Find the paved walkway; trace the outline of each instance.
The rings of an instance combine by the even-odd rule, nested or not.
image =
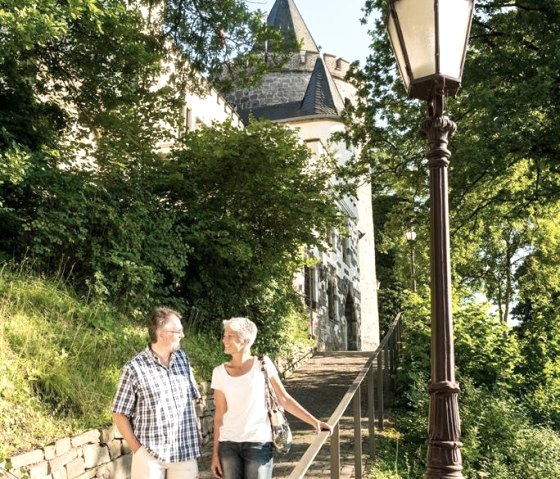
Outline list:
[[[367,353],[336,353],[319,353],[310,359],[284,382],[286,388],[291,395],[318,418],[327,421],[368,359]],[[293,434],[293,443],[290,453],[286,455],[275,454],[273,478],[285,478],[289,475],[315,437],[315,432],[306,424],[289,415],[290,424]],[[341,463],[341,479],[349,479],[353,477],[354,465],[354,442],[352,430],[353,424],[352,409],[351,404],[341,420],[340,435]],[[304,477],[312,479],[325,479],[330,477],[330,454],[329,441],[327,441]],[[204,447],[203,456],[199,462],[200,479],[208,479],[212,477],[209,466],[211,450],[211,443]]]

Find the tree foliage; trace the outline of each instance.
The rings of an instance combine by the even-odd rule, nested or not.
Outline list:
[[[557,49],[559,2],[506,2],[493,0],[478,2],[464,74],[464,86],[457,99],[450,100],[449,111],[459,126],[459,133],[451,140],[450,189],[451,228],[456,279],[483,290],[489,298],[502,305],[503,315],[516,290],[514,274],[531,244],[538,219],[549,212],[546,208],[559,200],[558,149],[558,107],[553,100],[557,95],[559,53]],[[363,82],[361,92],[363,100],[353,113],[362,118],[353,139],[366,141],[362,160],[372,164],[374,184],[379,192],[392,195],[403,219],[401,229],[407,221],[416,222],[417,228],[427,223],[427,174],[424,156],[427,147],[417,133],[422,113],[416,101],[407,101],[396,71],[382,20],[378,20],[373,31],[372,52],[364,69],[356,75]],[[384,2],[369,1],[366,6],[370,9],[382,10]]]
[[[36,268],[46,272],[63,271],[79,289],[116,303],[131,312],[160,301],[172,302],[179,310],[198,304],[211,318],[244,307],[264,311],[275,307],[280,316],[280,297],[289,297],[285,311],[295,302],[285,288],[302,244],[320,241],[303,229],[311,225],[319,236],[336,215],[324,205],[334,197],[325,185],[325,165],[311,169],[309,159],[289,134],[269,125],[234,135],[232,127],[190,135],[172,157],[165,158],[158,147],[176,139],[186,92],[204,93],[210,85],[219,89],[256,83],[265,72],[282,64],[297,45],[266,25],[262,12],[251,12],[244,1],[124,0],[8,0],[0,2],[0,219],[0,257],[20,259],[31,256]],[[231,278],[218,268],[231,267]],[[250,173],[260,171],[257,183]],[[275,54],[265,55],[264,44]],[[252,190],[255,196],[242,200]],[[209,307],[216,298],[216,310]]]
[[[279,33],[266,26],[261,12],[250,12],[244,1],[180,0],[76,0],[68,3],[55,0],[6,0],[0,3],[0,21],[3,29],[0,38],[0,152],[9,170],[24,168],[18,160],[23,152],[33,153],[56,149],[59,161],[74,161],[77,153],[84,159],[102,164],[114,164],[123,169],[131,161],[147,161],[159,142],[168,140],[178,122],[185,91],[207,88],[202,78],[217,85],[231,85],[233,77],[238,84],[256,82],[267,69],[274,68],[287,59],[283,53],[295,47],[292,43],[281,43]],[[265,59],[263,48],[265,41],[275,48],[276,54]],[[10,172],[1,171],[0,181]]]
[[[329,156],[311,159],[309,148],[299,143],[295,133],[268,122],[252,122],[243,131],[228,124],[204,127],[187,135],[165,166],[165,195],[171,209],[177,211],[186,230],[185,239],[192,249],[184,285],[190,300],[210,314],[226,315],[245,310],[252,303],[261,301],[268,296],[267,291],[277,288],[290,291],[294,272],[301,264],[303,247],[321,246],[331,228],[339,224],[336,206],[337,195],[330,183],[336,166]]]
[[[281,346],[272,342],[281,329],[280,320],[298,310],[301,301],[292,290],[293,275],[301,265],[304,246],[321,247],[331,228],[339,225],[339,214],[336,205],[338,193],[332,189],[330,180],[335,172],[335,164],[329,157],[311,158],[309,149],[290,130],[267,122],[252,122],[246,129],[240,129],[228,123],[201,128],[187,134],[169,155],[152,164],[129,164],[125,175],[118,168],[86,170],[75,168],[58,169],[36,162],[18,183],[7,183],[2,190],[3,200],[1,250],[19,259],[30,256],[38,270],[55,272],[62,269],[77,288],[118,305],[128,311],[141,311],[158,302],[172,304],[180,310],[196,307],[212,327],[214,320],[241,314],[249,315],[267,330],[272,352]]]
[[[521,401],[517,395],[518,389],[526,382],[526,377],[518,374],[519,365],[524,364],[521,344],[496,315],[489,312],[489,304],[484,305],[467,299],[454,302],[453,314],[456,319],[455,325],[457,378],[460,388],[459,398],[463,468],[464,477],[528,478],[527,471],[531,471],[531,477],[557,478],[560,438],[552,428],[546,426],[529,412],[535,410],[529,401]],[[426,468],[429,396],[426,390],[430,368],[430,320],[429,301],[411,293],[405,304],[401,365],[397,378],[398,390],[392,416],[398,429],[403,435],[396,460],[400,463],[398,469],[403,472],[397,477],[422,478]],[[392,465],[395,457],[389,459]]]
[[[454,293],[461,297],[486,297],[495,307],[502,322],[520,326],[515,330],[523,355],[512,372],[510,387],[517,384],[516,393],[542,421],[558,427],[557,410],[559,377],[557,315],[554,308],[558,295],[557,281],[558,259],[557,241],[560,198],[559,141],[560,112],[557,101],[560,85],[560,52],[558,48],[560,7],[559,0],[516,1],[484,0],[477,2],[461,90],[455,99],[450,99],[447,112],[458,125],[458,133],[450,141],[451,159],[449,174],[450,224]],[[387,250],[398,245],[404,249],[403,232],[413,227],[417,233],[418,281],[420,288],[429,283],[429,270],[426,258],[429,237],[427,165],[424,159],[427,146],[417,131],[424,114],[417,101],[407,99],[396,70],[382,17],[372,27],[372,50],[365,67],[354,75],[360,87],[361,102],[349,113],[358,119],[350,138],[365,144],[361,161],[371,166],[374,190],[390,206],[391,218],[384,222],[380,248]],[[407,258],[404,252],[394,254],[397,283],[406,284]],[[496,327],[490,319],[481,321],[478,315],[455,318],[477,324],[484,331]],[[384,13],[386,1],[366,1],[366,15],[375,11]],[[515,376],[522,374],[529,378],[521,383],[515,383]]]

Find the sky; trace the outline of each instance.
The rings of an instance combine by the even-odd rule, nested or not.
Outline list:
[[[320,48],[321,52],[335,55],[351,62],[357,60],[364,66],[369,46],[368,26],[360,23],[362,15],[361,9],[365,1],[361,0],[295,0],[296,5],[316,43]],[[259,9],[268,14],[276,0],[245,0],[251,10]]]

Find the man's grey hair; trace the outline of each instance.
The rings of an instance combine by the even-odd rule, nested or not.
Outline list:
[[[175,315],[181,320],[181,315],[176,311],[169,308],[163,307],[157,307],[152,310],[149,318],[148,325],[148,329],[150,340],[152,344],[157,342],[157,330],[165,326],[169,320],[171,316]]]
[[[257,327],[254,322],[244,317],[234,317],[227,320],[223,320],[223,325],[224,329],[228,328],[236,333],[241,341],[249,340],[249,346],[252,346],[256,338],[257,334]]]

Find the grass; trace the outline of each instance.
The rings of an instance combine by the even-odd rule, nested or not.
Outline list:
[[[411,447],[407,447],[403,434],[399,432],[390,422],[384,426],[383,431],[376,431],[376,455],[375,460],[367,473],[367,479],[410,479],[423,477],[423,470],[418,467],[425,462],[418,457],[419,451],[412,450]]]
[[[110,423],[110,407],[122,365],[147,345],[148,338],[145,326],[131,320],[105,305],[82,301],[63,282],[46,279],[21,270],[16,271],[5,266],[0,271],[0,457],[7,457],[51,442],[56,439]],[[219,340],[191,331],[184,340],[183,346],[190,354],[198,381],[210,378],[211,368],[223,360]]]

